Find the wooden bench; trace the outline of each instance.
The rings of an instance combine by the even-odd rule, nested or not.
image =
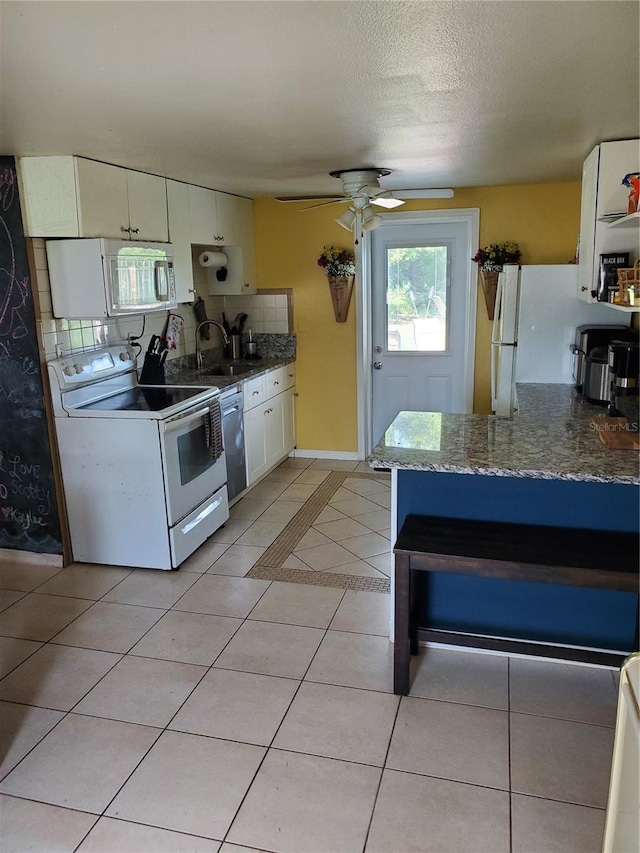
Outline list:
[[[639,593],[639,536],[635,533],[616,533],[570,528],[409,515],[405,520],[394,547],[395,571],[394,694],[407,695],[410,688],[410,655],[418,654],[418,602],[419,572],[455,573],[541,583],[562,584]],[[594,663],[619,664],[626,655],[555,646],[533,642],[487,637],[451,631],[440,631],[424,626],[420,630],[420,637],[425,640],[512,652],[535,654]],[[634,648],[638,648],[637,628]]]

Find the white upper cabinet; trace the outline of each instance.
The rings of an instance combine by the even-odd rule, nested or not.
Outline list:
[[[227,279],[223,282],[213,281],[209,289],[210,295],[247,294],[256,293],[253,200],[218,192],[217,197],[218,229],[224,236],[223,251],[230,250],[230,260]],[[231,255],[236,261],[231,263]]]
[[[212,269],[207,273],[209,295],[251,294],[256,292],[253,204],[253,200],[196,186],[189,184],[188,191],[190,227],[190,241],[192,245],[216,248],[226,253],[229,260],[226,279],[220,282]]]
[[[598,281],[600,254],[616,252],[631,252],[631,265],[636,260],[638,251],[638,230],[630,227],[625,228],[615,227],[615,223],[605,220],[608,215],[626,213],[629,190],[620,183],[626,174],[640,171],[640,140],[626,140],[602,143],[593,149],[583,166],[580,235],[580,257],[578,283],[580,298],[588,302],[595,302]]]
[[[252,220],[253,205],[252,200],[216,191],[217,227],[223,243],[229,245],[241,245],[247,226],[247,210],[251,213]],[[251,230],[253,230],[253,224],[251,220]]]
[[[48,157],[18,158],[18,167],[21,183],[21,201],[24,214],[25,234],[35,237],[98,237],[168,242],[166,183],[164,178],[81,158],[66,156],[62,157]]]
[[[216,199],[216,191],[188,184],[189,219],[190,223],[190,240],[191,244],[207,246],[215,246],[223,243],[222,235],[218,234],[218,223]]]
[[[129,217],[131,232],[131,239],[136,240],[163,242],[168,242],[168,224],[166,186],[166,179],[161,177],[131,170],[125,170],[127,179],[127,190]]]
[[[194,291],[192,258],[190,238],[190,223],[188,185],[177,181],[167,180],[167,198],[169,233],[169,240],[173,246],[174,270],[176,289],[176,296],[178,303],[194,302]]]
[[[130,239],[129,211],[127,189],[127,178],[125,170],[103,163],[75,158],[76,174],[76,195],[78,211],[78,237],[106,237],[122,239]]]
[[[69,156],[50,157],[35,157],[17,158],[16,162],[20,188],[20,199],[25,235],[35,237],[79,237],[78,212],[74,158]]]
[[[171,242],[174,246],[177,297],[179,302],[192,302],[194,298],[194,263],[190,246],[219,249],[228,255],[227,275],[225,281],[219,281],[214,270],[197,270],[199,284],[212,295],[252,294],[256,291],[253,200],[95,161],[71,156],[17,158],[20,195],[26,236],[35,237],[97,237],[157,242]]]

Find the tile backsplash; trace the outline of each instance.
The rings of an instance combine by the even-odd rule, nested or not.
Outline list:
[[[36,282],[40,306],[41,343],[45,359],[49,360],[72,351],[79,351],[105,345],[125,342],[131,338],[138,340],[144,354],[152,334],[162,334],[167,316],[164,312],[120,318],[73,320],[53,318],[45,244],[43,238],[33,238],[36,273]],[[285,334],[289,332],[289,304],[287,294],[261,293],[253,295],[229,296],[203,296],[208,318],[221,321],[223,311],[231,325],[239,312],[249,314],[245,325],[245,332],[252,331],[257,334]],[[169,358],[180,357],[195,352],[195,333],[197,323],[192,304],[179,304],[174,312],[183,318],[184,324],[178,348],[170,352]],[[220,345],[213,329],[211,339],[204,347]]]
[[[286,294],[262,294],[258,291],[256,295],[244,295],[220,297],[209,297],[208,304],[210,304],[214,313],[209,315],[213,319],[220,320],[223,310],[230,324],[238,313],[246,313],[248,318],[245,324],[245,331],[251,330],[256,333],[263,333],[286,334],[291,331],[289,327],[288,308],[288,299]]]

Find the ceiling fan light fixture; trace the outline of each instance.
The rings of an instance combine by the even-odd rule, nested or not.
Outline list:
[[[383,223],[382,217],[374,211],[372,207],[368,204],[362,209],[362,227],[363,231],[370,231],[380,227]]]
[[[347,230],[351,231],[354,225],[356,217],[356,213],[353,207],[349,207],[348,209],[341,214],[341,216],[335,219],[335,222],[340,225]]]

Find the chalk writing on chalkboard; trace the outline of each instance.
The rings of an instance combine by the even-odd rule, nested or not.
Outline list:
[[[14,158],[0,156],[0,547],[56,554],[61,554],[60,528],[44,402],[44,393],[40,367],[33,300],[24,233],[22,227]]]

